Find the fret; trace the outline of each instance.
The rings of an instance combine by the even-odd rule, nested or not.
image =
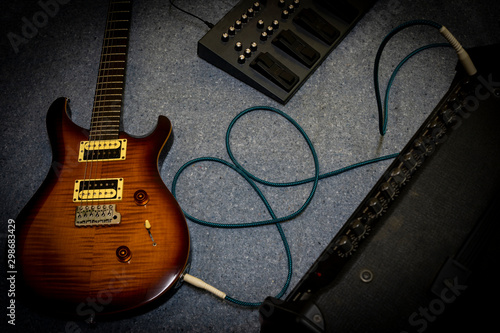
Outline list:
[[[123,81],[108,81],[104,82],[100,82],[96,83],[99,85],[102,84],[100,85],[105,84],[122,84],[125,82]],[[123,88],[121,87],[117,87],[121,89]],[[110,89],[112,89],[111,87]]]
[[[98,78],[111,77],[117,77],[124,76],[124,74],[104,74],[102,75],[98,75]]]
[[[112,56],[117,55],[124,56],[127,54],[123,52],[119,52],[121,53],[103,53],[103,56]]]

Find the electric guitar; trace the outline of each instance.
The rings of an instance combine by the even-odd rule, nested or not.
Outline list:
[[[70,315],[90,317],[117,313],[141,307],[159,299],[177,286],[188,263],[190,246],[189,233],[183,212],[159,175],[158,159],[172,131],[171,122],[161,115],[156,128],[146,137],[133,137],[120,131],[120,124],[131,13],[131,1],[111,0],[109,7],[92,113],[90,131],[79,127],[70,120],[67,98],[59,98],[50,106],[47,116],[47,128],[53,153],[52,167],[42,185],[18,216],[17,257],[21,264],[21,274],[23,285],[31,299],[38,300],[43,307]]]

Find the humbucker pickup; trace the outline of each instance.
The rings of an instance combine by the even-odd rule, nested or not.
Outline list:
[[[78,162],[96,161],[126,160],[126,153],[127,139],[118,139],[116,140],[107,140],[85,141],[81,141],[80,144]]]
[[[117,178],[113,179],[101,179],[79,180],[75,181],[73,197],[73,202],[87,201],[100,200],[113,201],[122,199],[123,187],[123,178]]]
[[[116,211],[116,207],[113,203],[108,205],[90,205],[80,206],[76,208],[75,221],[75,226],[79,227],[86,226],[92,226],[115,225],[121,223],[121,214]]]

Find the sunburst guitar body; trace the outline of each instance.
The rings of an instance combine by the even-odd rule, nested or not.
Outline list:
[[[47,115],[47,127],[52,149],[52,166],[42,185],[17,218],[19,228],[17,236],[19,244],[17,257],[21,263],[21,274],[24,287],[30,298],[43,306],[62,313],[85,318],[118,313],[139,308],[159,300],[178,284],[188,264],[190,246],[188,229],[183,212],[159,175],[158,159],[172,131],[171,122],[161,115],[156,128],[146,137],[133,137],[119,130],[125,66],[126,41],[130,6],[129,1],[111,1],[108,16],[90,131],[74,124],[69,117],[68,99],[59,97],[51,106]]]

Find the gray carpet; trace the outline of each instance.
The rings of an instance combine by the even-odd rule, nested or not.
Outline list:
[[[392,28],[410,19],[425,18],[444,24],[466,48],[500,42],[499,1],[467,1],[463,0],[415,1],[380,0],[310,78],[285,107],[197,57],[197,42],[208,30],[204,24],[171,7],[167,1],[150,0],[134,3],[123,117],[124,130],[132,135],[145,135],[154,128],[158,115],[166,115],[173,122],[175,141],[160,169],[162,178],[169,188],[178,169],[190,159],[206,156],[228,159],[224,141],[227,126],[239,112],[251,106],[264,105],[279,108],[297,121],[309,135],[319,157],[320,172],[324,173],[361,161],[398,152],[446,92],[454,75],[456,56],[449,48],[432,49],[420,54],[403,67],[391,91],[390,115],[387,135],[380,141],[372,78],[373,62],[379,43]],[[10,31],[19,35],[25,20],[30,20],[42,9],[36,1],[1,2],[0,110],[2,119],[0,126],[0,179],[2,252],[7,238],[7,221],[14,219],[42,182],[51,165],[51,152],[45,128],[45,114],[52,101],[61,96],[70,97],[74,123],[87,129],[89,124],[107,6],[107,1],[72,0],[67,2],[15,51],[7,36]],[[258,302],[280,291],[287,275],[286,255],[275,226],[247,229],[212,229],[188,221],[192,245],[191,273],[242,301]],[[258,311],[234,305],[184,284],[174,296],[150,312],[125,319],[98,323],[96,327],[89,327],[84,322],[53,319],[17,303],[15,327],[7,324],[3,300],[1,325],[10,331],[39,332],[259,332]],[[282,224],[293,255],[292,287],[296,284],[386,168],[388,161],[357,169],[320,182],[313,200],[306,210],[295,219]],[[312,156],[297,130],[282,118],[269,112],[248,114],[238,122],[231,137],[232,149],[242,165],[259,177],[276,182],[293,181],[313,176]],[[231,170],[220,165],[203,162],[188,168],[179,179],[177,198],[182,208],[191,215],[214,222],[239,223],[270,219],[269,214],[249,185]],[[426,44],[444,41],[434,29],[415,27],[400,34],[389,44],[381,62],[381,82],[383,86],[397,63],[413,49]],[[283,189],[261,187],[278,217],[297,211],[311,191],[311,184]],[[185,8],[215,23],[236,4],[236,0],[215,1],[188,0],[176,2]],[[2,255],[1,299],[6,299],[7,289],[5,259]]]

